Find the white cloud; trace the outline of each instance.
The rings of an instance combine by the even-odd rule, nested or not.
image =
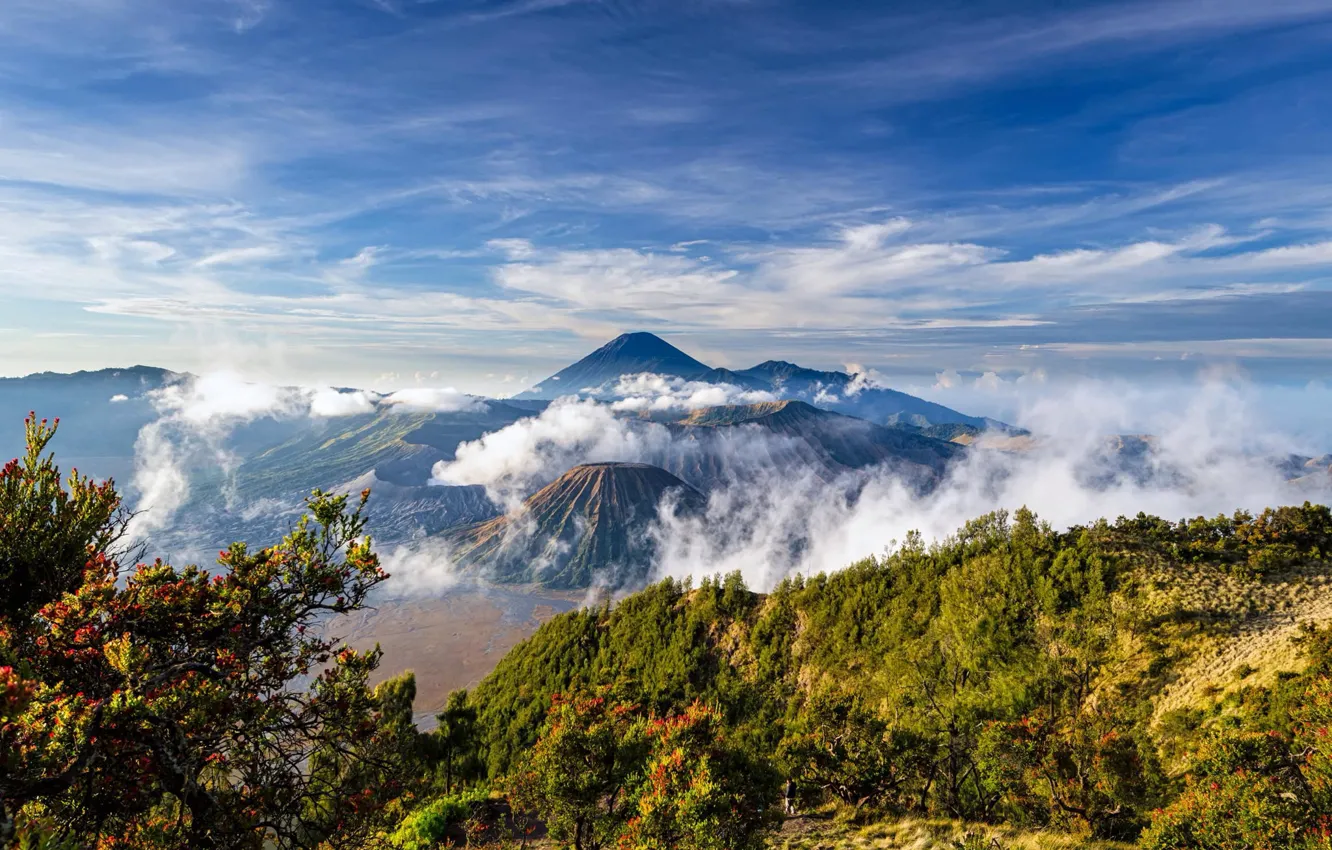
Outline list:
[[[841,239],[849,247],[859,250],[872,250],[880,248],[887,239],[901,234],[910,229],[911,223],[907,218],[899,217],[881,223],[862,225],[844,228],[841,232]]]
[[[192,479],[204,470],[218,470],[222,475],[222,493],[229,500],[234,497],[234,474],[241,460],[229,446],[228,439],[239,426],[265,418],[290,421],[311,418],[331,418],[371,414],[381,409],[435,412],[452,412],[481,409],[485,402],[452,389],[410,388],[385,395],[365,390],[342,390],[326,387],[287,387],[248,381],[233,372],[216,372],[177,381],[147,394],[159,417],[141,429],[135,447],[135,472],[131,483],[139,498],[132,533],[141,538],[169,526],[190,495]]]
[[[313,391],[309,401],[309,412],[312,417],[331,418],[372,413],[380,396],[374,392],[361,390],[341,391],[330,388],[320,388]]]
[[[622,376],[615,384],[592,388],[584,388],[584,392],[598,398],[612,399],[611,408],[616,411],[661,413],[677,412],[724,405],[740,405],[774,401],[779,397],[769,392],[750,390],[728,384],[717,384],[689,381],[682,378],[649,373]]]
[[[200,467],[214,466],[222,471],[225,481],[224,492],[230,494],[230,480],[240,460],[225,445],[225,439],[236,426],[265,416],[294,415],[300,408],[299,396],[276,387],[249,383],[232,373],[218,373],[172,383],[148,394],[160,417],[142,428],[135,445],[135,471],[131,482],[139,497],[130,532],[139,539],[168,526],[189,495],[191,475]]]
[[[438,463],[432,473],[435,483],[459,485],[484,485],[492,500],[512,508],[539,486],[548,482],[578,463],[643,460],[664,449],[670,442],[670,435],[663,426],[647,422],[628,424],[617,418],[608,406],[592,401],[565,399],[554,402],[536,417],[521,420],[472,442],[464,443],[457,448],[455,460]]]
[[[484,409],[485,404],[483,400],[449,387],[447,388],[411,388],[399,390],[384,397],[381,402],[386,405],[399,407],[405,410],[424,412],[458,412]]]
[[[574,308],[610,309],[654,313],[681,313],[690,302],[724,299],[736,291],[730,282],[739,274],[731,269],[713,267],[694,259],[676,254],[658,254],[630,249],[537,252],[529,243],[505,246],[511,261],[494,269],[495,282],[508,290],[540,296]]]
[[[235,8],[235,15],[232,21],[232,27],[237,34],[243,34],[261,23],[268,12],[269,4],[264,0],[231,0]]]
[[[191,133],[172,124],[106,126],[90,121],[81,122],[76,133],[58,116],[13,108],[6,110],[0,122],[4,132],[0,147],[0,179],[70,189],[133,194],[156,194],[179,197],[203,193],[223,193],[236,189],[250,168],[251,158],[247,143],[232,136],[211,136],[201,133]]]
[[[427,595],[434,596],[463,584],[471,584],[477,582],[474,576],[462,576],[453,568],[453,553],[447,545],[437,538],[428,538],[390,548],[380,553],[381,565],[391,578],[382,588],[380,592],[395,596]]]
[[[1236,235],[1212,224],[1191,229],[1172,239],[1155,238],[1096,248],[1077,247],[1044,252],[1028,258],[1012,258],[1007,247],[970,241],[902,241],[922,224],[893,218],[884,222],[844,228],[822,243],[775,247],[721,246],[709,257],[626,249],[596,250],[546,250],[526,241],[493,243],[509,259],[494,270],[495,281],[515,294],[539,297],[547,307],[571,315],[616,314],[625,326],[665,320],[681,327],[854,330],[876,328],[929,329],[1035,326],[1046,322],[1039,313],[1053,295],[1070,304],[1125,303],[1179,296],[1192,300],[1298,291],[1310,285],[1304,282],[1252,280],[1262,275],[1280,275],[1332,265],[1332,252],[1322,243],[1245,251],[1243,245],[1269,233]],[[966,315],[980,304],[995,316]],[[1251,279],[1241,283],[1233,279],[1239,271]]]
[[[857,363],[847,363],[844,370],[851,375],[852,379],[843,391],[842,396],[849,398],[856,396],[868,389],[889,388],[890,382],[887,376],[876,370]]]
[[[285,252],[280,246],[270,245],[253,246],[227,249],[210,254],[197,261],[195,265],[201,268],[219,266],[242,265],[260,263],[282,257]]]
[[[1144,511],[1170,519],[1230,512],[1328,497],[1329,493],[1304,491],[1286,482],[1270,460],[1309,447],[1268,418],[1267,407],[1248,385],[1215,381],[1146,391],[1131,387],[1108,388],[1095,384],[1066,386],[1031,397],[1016,420],[1037,435],[1021,452],[973,449],[938,488],[924,495],[890,474],[879,472],[842,481],[840,487],[797,469],[770,469],[740,486],[714,491],[704,516],[660,516],[657,533],[660,549],[657,576],[697,577],[740,570],[751,587],[766,591],[787,574],[834,571],[904,540],[909,531],[921,531],[928,542],[944,539],[972,518],[997,509],[1030,508],[1057,528]],[[1111,435],[1144,431],[1155,435],[1148,454],[1138,468],[1118,466],[1111,451]]]

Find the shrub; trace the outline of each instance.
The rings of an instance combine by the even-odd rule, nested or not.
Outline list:
[[[440,845],[448,838],[457,834],[471,815],[473,805],[485,798],[479,791],[466,794],[450,795],[433,799],[410,813],[390,836],[389,843],[397,850],[425,850]]]

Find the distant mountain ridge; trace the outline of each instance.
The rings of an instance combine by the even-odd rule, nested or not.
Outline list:
[[[334,418],[304,430],[285,441],[248,456],[237,472],[241,487],[254,496],[283,498],[306,493],[313,488],[339,485],[372,470],[380,480],[400,486],[426,486],[434,463],[452,459],[458,446],[534,414],[502,402],[489,401],[478,409],[449,412],[408,411],[384,406],[371,413]]]
[[[623,377],[645,372],[709,384],[727,384],[744,390],[768,392],[780,398],[801,400],[819,407],[885,425],[908,425],[922,428],[940,425],[963,425],[982,430],[994,428],[1007,431],[1008,426],[995,420],[970,415],[893,389],[867,385],[863,377],[843,372],[809,369],[784,360],[769,360],[744,370],[711,368],[652,333],[640,332],[623,334],[572,365],[515,397],[519,399],[548,399],[572,395],[603,395]]]
[[[69,373],[39,372],[20,377],[0,377],[0,462],[21,454],[23,447],[23,419],[33,410],[41,418],[61,420],[56,444],[63,464],[99,478],[113,478],[122,484],[128,481],[134,469],[134,445],[140,429],[159,415],[145,394],[186,378],[190,375],[152,366],[137,365]]]
[[[65,373],[47,370],[14,377],[0,377],[0,382],[47,380],[66,382],[101,381],[118,379],[159,385],[180,377],[186,377],[190,373],[180,373],[164,368],[139,364],[127,367],[110,367],[94,370],[81,370]]]
[[[748,369],[738,370],[735,374],[762,382],[774,388],[787,388],[803,392],[820,385],[827,386],[843,385],[850,382],[851,376],[846,373],[809,369],[787,361],[775,360],[768,360]]]

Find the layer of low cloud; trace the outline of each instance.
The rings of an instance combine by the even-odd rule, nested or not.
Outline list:
[[[1117,433],[1148,433],[1160,428],[1167,411],[1177,410],[1184,400],[1195,396],[1194,385],[1171,381],[1112,378],[1070,380],[1039,368],[1026,371],[938,372],[933,382],[897,387],[948,407],[1009,422],[1042,417],[1044,411],[1072,403],[1089,404],[1104,412],[1103,426]],[[1275,442],[1267,448],[1274,452],[1283,446],[1296,453],[1319,455],[1332,446],[1332,424],[1325,413],[1332,408],[1332,387],[1318,380],[1296,385],[1275,385],[1246,380],[1231,368],[1204,369],[1197,385],[1223,389],[1235,400],[1232,407],[1249,415],[1241,430],[1243,443],[1252,450],[1262,449],[1254,443]]]
[[[345,416],[372,413],[380,397],[375,393],[367,391],[340,391],[330,388],[320,388],[312,392],[309,401],[310,405],[309,412],[311,416],[323,418],[333,418]]]
[[[383,588],[386,594],[394,596],[437,596],[459,587],[474,583],[475,578],[462,576],[451,567],[453,556],[447,544],[441,540],[426,539],[398,545],[379,552],[382,567],[391,577],[391,581]]]
[[[146,394],[159,416],[140,430],[135,447],[135,469],[131,484],[137,496],[136,513],[130,532],[139,539],[169,527],[190,496],[192,480],[201,475],[217,475],[228,507],[235,501],[235,473],[242,459],[231,446],[231,437],[239,428],[259,420],[303,421],[373,414],[380,410],[408,412],[457,412],[483,409],[485,401],[450,388],[415,388],[384,394],[363,390],[343,390],[326,387],[286,387],[247,381],[233,372],[218,372],[196,377],[190,376]]]
[[[416,412],[449,412],[476,411],[484,408],[484,401],[451,387],[441,388],[428,388],[423,387],[403,389],[382,397],[381,403],[388,406]]]
[[[1276,431],[1240,385],[1213,381],[1194,387],[1176,387],[1172,398],[1107,394],[1103,386],[1087,385],[1033,400],[1016,419],[1036,435],[1030,440],[999,439],[997,449],[973,449],[938,488],[924,497],[893,476],[877,473],[839,488],[798,471],[772,470],[765,480],[713,494],[705,517],[662,517],[660,575],[695,577],[739,569],[753,587],[766,588],[792,572],[813,573],[837,570],[858,559],[884,551],[916,530],[928,540],[942,540],[971,519],[994,510],[1028,507],[1058,528],[1143,511],[1170,519],[1247,510],[1328,497],[1332,480],[1303,485],[1289,483],[1272,461],[1309,446],[1295,437]],[[1139,464],[1118,466],[1111,436],[1145,424],[1150,426],[1150,448]],[[1149,400],[1162,406],[1144,408]]]

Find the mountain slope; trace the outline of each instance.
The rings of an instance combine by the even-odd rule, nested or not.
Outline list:
[[[941,691],[995,723],[1020,723],[1051,710],[1079,724],[1114,715],[1116,735],[1133,735],[1131,770],[1181,772],[1207,741],[1245,709],[1240,693],[1255,686],[1287,689],[1269,699],[1249,698],[1262,723],[1301,699],[1305,651],[1332,648],[1332,637],[1293,644],[1294,622],[1328,622],[1326,583],[1332,579],[1332,522],[1326,508],[1305,505],[1250,517],[1218,517],[1199,535],[1199,520],[1171,523],[1144,515],[1054,531],[1024,512],[980,517],[934,547],[908,547],[825,576],[783,581],[766,596],[750,595],[738,575],[692,587],[674,581],[656,584],[609,607],[558,616],[513,650],[470,695],[492,775],[505,775],[533,738],[551,694],[624,681],[634,689],[624,695],[663,714],[699,699],[718,708],[731,726],[727,731],[769,754],[777,754],[787,733],[805,734],[816,720],[842,724],[846,715],[830,712],[844,695],[891,728],[925,744],[908,799],[939,813],[955,803],[935,782],[951,757],[979,765],[989,743],[973,732],[961,738],[937,717],[934,696]],[[1068,667],[1070,646],[1083,655],[1085,667]],[[1139,801],[1143,815],[1162,802],[1147,796]],[[1236,565],[1267,564],[1258,574]]]
[[[708,372],[708,367],[653,334],[639,332],[623,334],[582,359],[519,395],[520,399],[551,398],[575,393],[615,381],[621,376],[645,372],[687,378]]]
[[[844,372],[809,369],[787,361],[771,360],[733,373],[750,384],[761,384],[767,389],[784,397],[804,400],[826,409],[884,424],[924,427],[948,424],[966,425],[980,429],[1003,425],[983,418],[967,415],[938,404],[889,388],[858,385],[857,376]]]
[[[653,545],[647,533],[664,498],[676,499],[677,510],[694,511],[702,509],[704,497],[668,471],[646,464],[600,463],[577,466],[526,500],[519,512],[446,533],[444,540],[454,548],[456,563],[461,569],[482,572],[497,582],[535,582],[552,588],[579,588],[597,584],[619,587],[643,582],[651,565]]]
[[[335,419],[314,424],[286,442],[249,456],[239,471],[238,484],[241,494],[249,498],[280,498],[303,494],[316,487],[328,489],[373,471],[379,480],[402,486],[424,486],[429,480],[434,463],[453,458],[457,446],[531,415],[529,411],[491,400],[473,410],[450,412],[411,412],[392,406],[382,407],[375,413]]]
[[[322,420],[298,419],[284,424],[296,432],[255,451],[240,452],[244,459],[230,483],[211,467],[192,470],[191,496],[172,524],[154,535],[154,544],[176,554],[206,552],[247,534],[255,543],[270,544],[279,540],[300,512],[304,499],[313,489],[354,494],[369,486],[373,493],[368,513],[370,533],[381,543],[409,540],[493,516],[500,510],[486,498],[483,488],[427,486],[435,463],[452,458],[459,442],[474,439],[532,414],[528,411],[493,401],[472,410],[452,412],[414,412],[384,405],[375,413]]]
[[[23,420],[32,410],[41,418],[61,420],[58,442],[63,464],[99,478],[112,477],[124,485],[133,471],[134,446],[139,430],[158,416],[146,394],[186,376],[160,368],[140,365],[131,367],[64,373],[43,372],[15,378],[0,378],[0,462],[22,453],[24,443]]]
[[[765,384],[769,389],[784,389],[793,393],[803,393],[814,392],[822,388],[843,387],[850,382],[850,376],[845,373],[810,369],[802,367],[789,361],[769,360],[747,369],[735,371],[739,376]]]
[[[669,426],[676,438],[658,463],[696,486],[706,488],[732,480],[744,480],[776,472],[789,476],[807,468],[828,481],[848,471],[883,466],[924,489],[941,479],[949,463],[966,452],[963,447],[906,430],[891,428],[818,408],[801,401],[785,401],[699,409]]]

